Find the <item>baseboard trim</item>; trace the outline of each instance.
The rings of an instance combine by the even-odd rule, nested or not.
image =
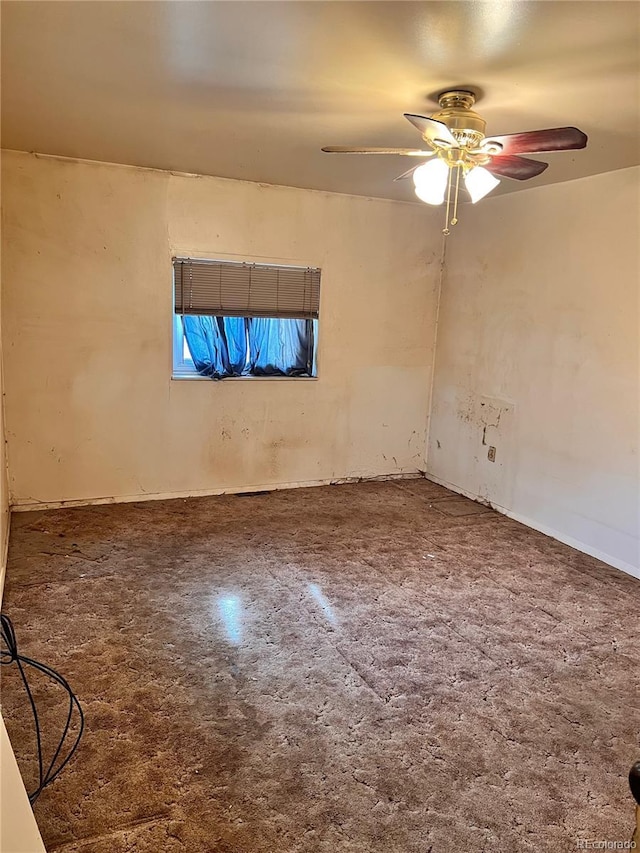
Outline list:
[[[481,503],[485,503],[498,512],[579,551],[597,559],[635,578],[640,580],[640,568],[583,543],[533,519],[496,504],[484,501],[479,497],[456,485],[429,473],[425,473],[425,478],[450,490]]]
[[[9,541],[10,535],[11,514],[11,510],[7,508],[7,523],[6,538],[2,548],[2,552],[0,555],[0,610],[2,605],[8,558]]]
[[[457,485],[431,474],[427,472],[424,476],[428,480],[434,483],[481,504],[489,506],[502,514],[506,514],[506,510],[498,505],[485,501],[478,496]]]
[[[182,492],[138,493],[129,495],[96,497],[83,499],[54,501],[19,501],[12,504],[11,511],[22,512],[132,502],[178,499],[250,492],[266,492],[278,490],[354,483],[423,478],[424,472],[417,469],[407,472],[378,475],[356,475],[347,477],[272,484],[253,484],[215,489],[191,490]]]

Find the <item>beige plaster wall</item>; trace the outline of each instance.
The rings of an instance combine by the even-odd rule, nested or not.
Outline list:
[[[639,171],[638,167],[483,201],[478,207],[465,206],[447,249],[440,315],[428,456],[428,475],[465,493],[489,501],[528,524],[633,573],[638,573],[639,485],[638,455],[640,380],[638,350],[639,322]],[[489,448],[495,447],[495,462],[488,460]]]
[[[17,507],[50,502],[187,494],[413,472],[423,469],[440,261],[440,229],[430,226],[432,213],[422,206],[211,178],[8,153],[3,157],[3,279],[6,400],[11,493]],[[323,268],[317,380],[171,381],[172,253],[310,264]]]

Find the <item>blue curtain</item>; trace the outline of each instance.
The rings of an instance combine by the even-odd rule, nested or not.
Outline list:
[[[304,320],[261,318],[251,318],[249,328],[249,357],[252,375],[311,375],[312,369],[311,361],[313,353],[312,322]]]
[[[239,376],[248,374],[250,369],[248,357],[248,345],[249,319],[242,317],[226,317],[219,318],[222,322],[231,371],[231,375]]]
[[[230,366],[227,348],[219,318],[207,316],[184,315],[183,320],[183,327],[185,336],[195,367],[201,375],[217,378],[230,375]]]
[[[314,322],[310,320],[202,316],[186,315],[182,317],[185,338],[195,366],[200,374],[216,379],[232,376],[253,375],[315,375],[314,352]]]

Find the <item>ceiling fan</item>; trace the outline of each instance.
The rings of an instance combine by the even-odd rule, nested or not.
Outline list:
[[[390,154],[420,158],[435,158],[427,163],[417,164],[394,180],[413,178],[416,195],[425,202],[435,206],[447,202],[444,235],[449,234],[449,226],[457,223],[457,209],[461,177],[473,203],[478,202],[500,183],[496,175],[522,181],[538,176],[548,167],[547,163],[521,156],[523,154],[582,149],[587,145],[587,135],[575,127],[563,127],[490,137],[485,137],[486,121],[472,110],[476,97],[473,91],[456,89],[441,93],[437,98],[441,109],[430,117],[411,114],[404,115],[418,130],[429,147],[425,149],[372,147],[356,148],[337,146],[323,147],[322,151],[331,153]],[[452,218],[448,215],[453,204]]]

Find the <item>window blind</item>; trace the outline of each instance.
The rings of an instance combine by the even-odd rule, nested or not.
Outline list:
[[[182,258],[173,258],[175,306],[175,314],[311,319],[318,318],[320,287],[320,269],[288,266]]]

